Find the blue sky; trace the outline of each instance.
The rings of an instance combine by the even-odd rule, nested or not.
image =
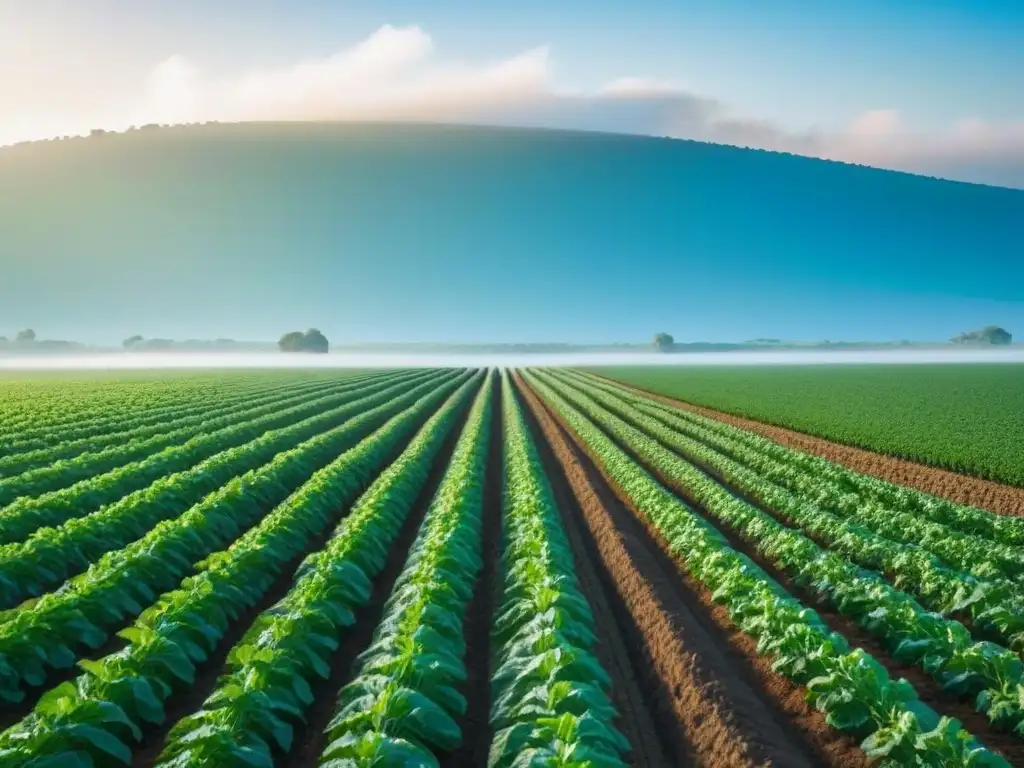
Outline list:
[[[384,115],[620,130],[751,145],[974,181],[1024,187],[1024,90],[1018,83],[1024,67],[1024,3],[936,0],[797,1],[722,0],[601,2],[523,0],[515,3],[445,2],[363,2],[260,0],[184,0],[160,3],[131,0],[52,0],[44,4],[0,0],[0,143],[98,127],[122,127],[140,120],[360,118],[368,109],[362,96],[354,103],[328,66],[321,66],[307,103],[265,90],[257,103],[240,92],[255,72],[263,74],[262,88],[284,81],[292,86],[301,63],[335,61],[386,26],[420,32],[390,49],[402,72],[373,80],[379,93],[392,94]],[[459,84],[457,103],[444,103],[422,80],[494,72],[502,63],[516,62],[519,80],[496,92],[508,101],[502,110]],[[585,111],[564,104],[582,99],[595,103]],[[611,94],[606,87],[617,82],[626,86]]]

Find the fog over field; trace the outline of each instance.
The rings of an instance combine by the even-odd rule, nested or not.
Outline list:
[[[1024,362],[1024,348],[979,350],[817,351],[716,352],[675,354],[650,353],[502,354],[445,354],[334,353],[326,355],[292,355],[268,353],[182,353],[69,355],[63,356],[0,357],[0,371],[57,370],[177,369],[302,368],[318,369],[432,367],[545,367],[629,365],[711,365],[860,364],[875,363],[892,364]]]

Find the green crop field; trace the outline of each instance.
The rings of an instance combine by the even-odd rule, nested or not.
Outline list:
[[[667,367],[660,366],[595,368],[590,370],[651,392],[876,451],[1011,484],[1024,486],[1024,364],[855,365]]]
[[[398,370],[16,375],[0,383],[0,768],[389,768],[657,768],[670,765],[968,766],[1002,768],[1024,763],[1024,522],[896,486],[577,370],[402,369]]]

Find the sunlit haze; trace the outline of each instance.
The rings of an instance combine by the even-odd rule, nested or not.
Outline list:
[[[545,354],[355,354],[341,353],[324,356],[232,353],[114,354],[81,356],[23,357],[0,357],[0,371],[179,369],[304,369],[387,368],[448,368],[604,366],[611,365],[663,365],[678,366],[755,365],[994,363],[1024,363],[1024,349],[1007,350],[927,351],[771,352],[700,353],[670,356],[657,353],[617,354],[613,353]]]

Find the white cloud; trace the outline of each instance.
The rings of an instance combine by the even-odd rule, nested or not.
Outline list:
[[[510,58],[475,66],[437,60],[431,38],[418,27],[400,28],[385,26],[352,48],[322,59],[304,61],[283,69],[259,71],[234,79],[196,78],[196,69],[176,56],[160,64],[150,83],[150,91],[139,115],[139,121],[167,121],[149,114],[152,105],[182,104],[179,121],[202,119],[225,120],[434,120],[457,116],[489,106],[502,107],[521,101],[536,101],[550,88],[548,49],[538,48]]]
[[[506,58],[470,63],[441,58],[430,36],[418,27],[383,27],[355,46],[332,55],[232,77],[208,73],[178,55],[156,65],[136,106],[121,112],[130,118],[108,128],[151,122],[278,120],[410,120],[489,123],[597,130],[678,137],[782,151],[955,178],[1024,187],[1024,123],[994,124],[968,117],[945,129],[928,133],[913,132],[896,109],[870,109],[855,117],[845,130],[826,132],[818,130],[797,131],[746,115],[719,100],[695,94],[667,81],[632,76],[616,78],[588,93],[563,91],[556,88],[550,51],[543,46]]]
[[[877,109],[864,112],[855,119],[850,128],[850,133],[855,136],[877,137],[888,136],[899,131],[901,127],[901,122],[898,113],[892,109]]]
[[[162,61],[151,74],[148,81],[148,92],[142,110],[147,116],[146,122],[181,122],[197,119],[202,111],[199,101],[199,84],[200,70],[184,58],[176,55]]]
[[[814,155],[825,158],[959,179],[1020,187],[1024,187],[1024,122],[995,124],[974,118],[960,120],[944,130],[931,132],[914,131],[906,127],[899,114],[892,110],[877,110],[864,113],[855,120],[848,132],[819,138]]]
[[[638,77],[621,77],[608,82],[600,88],[599,93],[610,96],[619,97],[645,97],[670,95],[682,92],[680,87],[667,81]]]

